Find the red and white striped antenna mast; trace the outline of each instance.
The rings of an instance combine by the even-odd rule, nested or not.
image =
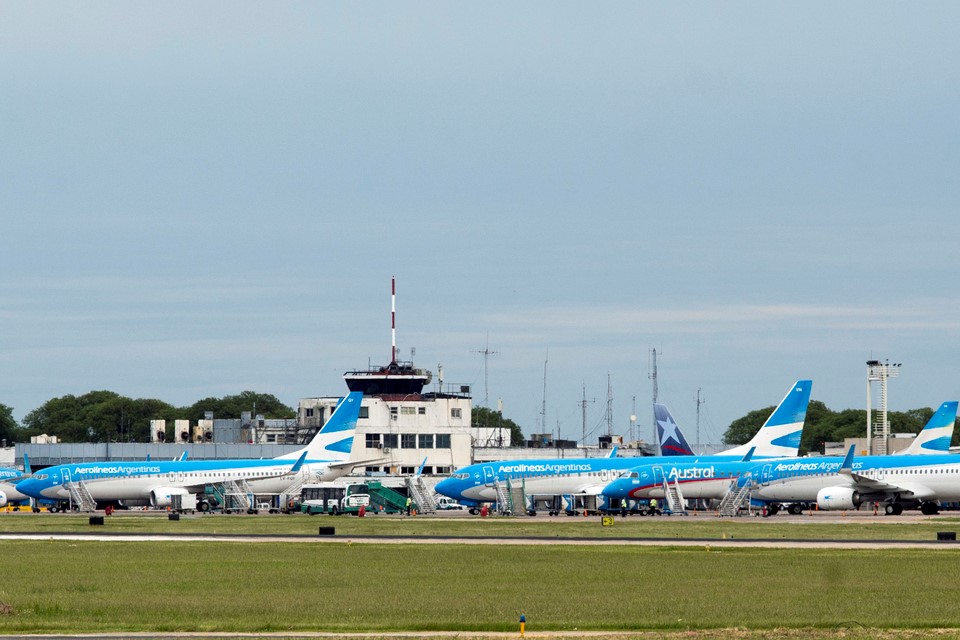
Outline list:
[[[396,346],[395,303],[396,292],[395,283],[395,275],[391,279],[391,319],[392,341],[392,349],[391,364],[395,364],[397,362],[396,357]]]

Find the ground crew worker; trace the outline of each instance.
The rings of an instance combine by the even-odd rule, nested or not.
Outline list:
[[[411,515],[412,499],[409,497],[407,497],[406,502],[406,515],[409,516]]]
[[[657,508],[657,502],[656,498],[651,498],[650,501],[650,511],[651,515],[655,515]]]

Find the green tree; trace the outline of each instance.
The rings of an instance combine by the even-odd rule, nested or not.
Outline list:
[[[149,420],[156,418],[171,420],[179,416],[178,410],[172,406],[159,400],[149,399],[131,399],[109,391],[92,391],[82,396],[67,395],[50,400],[24,417],[24,426],[28,434],[33,435],[44,433],[56,436],[65,442],[118,441],[149,441]]]
[[[225,396],[221,398],[210,397],[199,401],[188,407],[184,408],[182,417],[194,421],[203,419],[206,411],[213,412],[214,417],[218,419],[239,419],[245,411],[271,419],[291,419],[296,417],[296,411],[285,405],[275,396],[270,394],[264,394],[251,391],[244,391],[239,394]]]
[[[494,428],[499,427],[508,427],[511,432],[510,446],[522,446],[524,443],[524,438],[520,427],[513,421],[507,418],[503,418],[500,413],[484,407],[474,407],[472,410],[472,418],[473,426],[478,427]]]
[[[6,440],[8,446],[18,441],[23,437],[24,433],[19,427],[12,414],[13,409],[4,404],[0,404],[0,440]]]
[[[822,452],[824,442],[841,442],[847,438],[860,438],[866,436],[866,410],[848,409],[835,412],[819,401],[811,401],[807,410],[799,455],[804,455],[810,452]],[[731,423],[723,437],[723,443],[733,445],[746,443],[753,437],[776,407],[767,408],[753,411]],[[889,417],[891,433],[918,433],[931,418],[935,410],[928,408],[923,408],[900,412],[889,412]],[[957,434],[955,429],[954,442],[957,442]]]

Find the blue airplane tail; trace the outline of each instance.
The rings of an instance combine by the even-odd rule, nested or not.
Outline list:
[[[931,454],[948,453],[952,438],[958,409],[958,401],[949,401],[943,403],[930,419],[908,448],[896,453],[900,454]]]
[[[794,457],[798,454],[805,417],[812,389],[812,380],[798,380],[755,435],[748,443],[723,452],[721,455],[744,456],[751,447],[755,447],[754,457]]]
[[[359,392],[351,392],[341,400],[328,420],[305,448],[279,457],[278,459],[291,459],[295,460],[306,452],[306,461],[317,460],[344,462],[350,458],[363,394]]]
[[[655,417],[657,424],[657,431],[662,455],[669,456],[694,455],[693,451],[687,442],[666,405],[656,403],[654,407]]]

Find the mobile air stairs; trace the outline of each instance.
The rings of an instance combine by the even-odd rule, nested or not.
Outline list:
[[[436,513],[436,502],[433,497],[433,493],[431,489],[427,487],[426,483],[420,474],[415,476],[406,478],[406,483],[408,494],[411,498],[419,507],[419,513]]]
[[[282,511],[285,508],[289,510],[297,504],[301,495],[302,489],[308,478],[306,473],[299,473],[294,480],[280,495],[280,506]]]
[[[739,478],[732,481],[728,490],[722,499],[719,506],[718,515],[722,517],[734,517],[738,515],[740,510],[745,504],[749,514],[751,493],[755,486],[753,481],[748,478]]]
[[[504,515],[523,515],[527,514],[525,487],[523,479],[513,480],[508,478],[504,483],[496,479],[493,484],[497,494],[497,503],[500,513]]]
[[[382,483],[375,481],[367,482],[367,492],[369,496],[369,500],[368,513],[401,513],[405,511],[406,505],[406,497],[401,493],[383,485]],[[421,514],[423,511],[423,506],[419,499],[411,495],[411,499],[419,506]]]
[[[679,486],[679,481],[675,479],[672,485],[669,480],[665,478],[662,485],[664,492],[664,507],[669,510],[671,514],[678,515],[689,515],[686,506],[686,502]]]
[[[253,511],[255,502],[253,491],[244,478],[236,481],[226,481],[222,483],[222,495],[223,499],[222,504],[225,512],[230,512],[234,511],[243,512],[249,512]]]
[[[70,500],[74,508],[80,511],[87,512],[92,512],[96,510],[96,502],[83,480],[77,480],[65,484],[70,494]]]

